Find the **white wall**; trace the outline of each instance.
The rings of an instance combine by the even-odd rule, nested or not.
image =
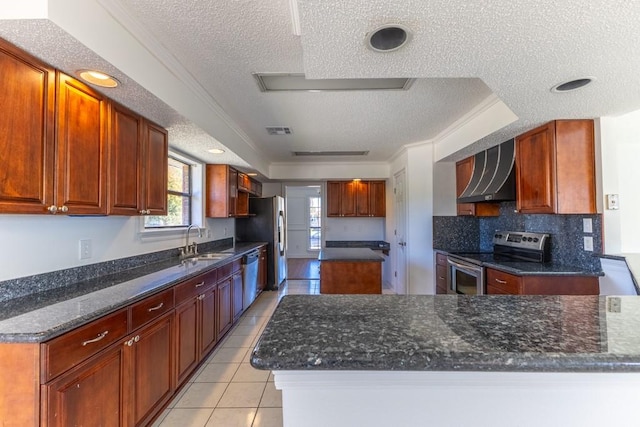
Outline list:
[[[602,181],[603,197],[607,194],[619,194],[619,210],[609,210],[605,208],[603,214],[605,245],[605,253],[612,254],[624,252],[640,253],[640,196],[638,192],[638,183],[640,183],[640,168],[637,163],[640,158],[640,110],[628,114],[616,117],[605,117],[600,119],[600,136],[602,156]]]
[[[180,231],[169,234],[151,236],[140,232],[142,219],[138,217],[122,217],[118,216],[98,217],[80,217],[33,215],[0,215],[0,257],[1,261],[0,281],[48,272],[179,247],[185,245],[185,231]],[[212,237],[199,238],[192,233],[192,241],[203,242],[233,236],[235,232],[235,219],[206,219],[206,226]],[[79,260],[79,239],[91,239],[92,247],[92,258]]]
[[[433,165],[433,215],[438,216],[457,216],[456,199],[456,170],[454,162],[438,162]]]

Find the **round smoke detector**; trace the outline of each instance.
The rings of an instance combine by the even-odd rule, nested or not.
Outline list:
[[[584,77],[575,79],[565,82],[558,84],[551,88],[552,92],[562,93],[576,90],[581,88],[591,83],[596,78],[592,77]]]
[[[366,37],[366,43],[369,48],[377,52],[389,52],[397,50],[403,47],[408,42],[411,40],[411,31],[406,27],[399,24],[385,24],[368,33]]]

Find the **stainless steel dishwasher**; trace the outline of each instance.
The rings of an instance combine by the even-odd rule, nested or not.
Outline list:
[[[243,309],[247,309],[252,303],[255,300],[257,292],[257,279],[258,271],[259,251],[255,250],[243,256],[242,261],[243,292]]]

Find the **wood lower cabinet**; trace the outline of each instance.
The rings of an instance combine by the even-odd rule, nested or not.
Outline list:
[[[233,323],[233,311],[232,304],[233,282],[231,277],[228,277],[218,282],[217,305],[218,320],[217,327],[219,336],[224,335],[231,327]]]
[[[436,294],[448,294],[447,281],[447,271],[448,267],[447,262],[447,256],[444,254],[436,253]]]
[[[109,178],[109,214],[126,215],[166,215],[167,209],[167,181],[168,139],[166,130],[149,122],[139,115],[122,106],[114,103],[111,110],[111,138],[109,148],[110,169]]]
[[[215,305],[217,290],[216,280],[218,271],[213,271],[196,277],[176,286],[176,322],[177,372],[178,383],[182,383],[193,371],[206,354],[211,350],[217,341],[216,320],[216,309]]]
[[[243,289],[243,282],[242,273],[239,271],[233,274],[232,278],[232,282],[233,316],[234,321],[239,318],[242,313],[244,308],[243,301],[244,294]]]
[[[127,374],[126,379],[130,380],[131,384],[125,384],[125,390],[130,393],[123,405],[127,410],[129,421],[128,425],[138,426],[147,424],[162,408],[165,403],[172,397],[176,387],[176,382],[174,373],[173,312],[136,332],[125,344],[126,348]]]
[[[0,213],[43,214],[54,202],[55,119],[55,70],[29,55],[0,39],[0,98],[2,102],[2,114],[0,114]]]
[[[87,426],[114,427],[128,425],[123,408],[124,396],[123,378],[125,377],[125,346],[119,343],[51,382],[43,386],[43,402],[42,425],[50,427]]]
[[[592,214],[596,213],[595,192],[595,161],[594,124],[593,120],[557,120],[534,129],[516,138],[516,176],[517,210],[522,213]]]
[[[584,276],[551,276],[547,275],[529,276],[518,276],[490,268],[486,268],[486,294],[532,295],[599,295],[599,286],[598,277]]]
[[[265,290],[267,286],[268,277],[267,272],[267,246],[265,245],[260,247],[260,251],[258,269],[258,283],[257,281],[258,292],[261,292]]]
[[[457,216],[499,216],[499,203],[491,203],[484,202],[480,203],[457,203]],[[475,157],[472,156],[456,163],[456,196],[459,197],[463,193],[470,181],[474,170]]]

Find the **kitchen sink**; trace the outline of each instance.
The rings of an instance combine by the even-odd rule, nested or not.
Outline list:
[[[199,254],[194,258],[205,260],[219,260],[227,258],[231,255],[230,254],[212,253],[206,253],[204,254]]]

